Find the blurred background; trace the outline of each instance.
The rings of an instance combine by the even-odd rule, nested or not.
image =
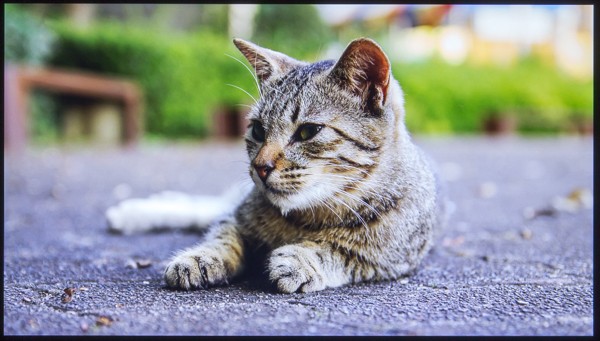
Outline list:
[[[593,5],[303,5],[163,4],[5,4],[5,147],[27,143],[35,145],[60,144],[119,144],[123,139],[136,140],[239,138],[245,129],[244,115],[258,93],[253,77],[243,64],[248,65],[231,41],[231,37],[240,37],[306,61],[338,58],[351,40],[363,36],[375,39],[389,55],[394,75],[405,91],[408,128],[417,134],[593,134]]]

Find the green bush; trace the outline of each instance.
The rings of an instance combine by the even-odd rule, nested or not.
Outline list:
[[[137,81],[144,91],[147,133],[169,137],[204,137],[211,130],[212,114],[222,106],[231,107],[251,104],[253,99],[235,86],[246,90],[256,98],[258,94],[253,77],[246,67],[228,56],[232,56],[247,64],[228,38],[211,32],[174,35],[148,27],[135,27],[109,22],[99,23],[88,29],[76,29],[65,23],[57,22],[52,25],[58,36],[56,52],[51,60],[52,65],[74,68],[106,74],[128,77]],[[482,122],[492,116],[513,116],[517,118],[521,132],[556,132],[565,130],[576,121],[591,121],[593,114],[593,82],[582,82],[563,75],[552,67],[533,60],[525,60],[510,68],[468,65],[451,66],[435,59],[418,64],[393,64],[393,70],[405,93],[408,126],[414,133],[468,133],[481,131]],[[315,58],[298,56],[299,52],[273,46],[268,42],[262,42],[265,46],[308,61]]]
[[[38,66],[45,64],[50,55],[56,40],[55,34],[45,26],[43,20],[36,17],[15,4],[5,4],[4,42],[4,56],[5,62]],[[28,109],[31,115],[31,132],[34,142],[51,142],[57,140],[58,123],[56,115],[56,103],[53,96],[43,91],[33,91],[28,102]]]
[[[41,20],[22,10],[14,4],[5,4],[4,23],[4,55],[5,61],[25,63],[35,65],[39,65],[43,64],[50,53],[55,39],[53,32],[46,27]]]
[[[252,39],[258,44],[267,47],[272,50],[281,51],[297,59],[314,58],[319,51],[323,52],[334,37],[332,30],[322,21],[318,12],[314,5],[284,4],[261,4],[254,20],[255,24],[254,33]]]
[[[63,22],[56,22],[53,26],[59,37],[56,52],[50,62],[55,66],[75,68],[110,75],[128,77],[138,82],[144,91],[146,120],[145,125],[148,133],[172,137],[202,137],[208,133],[212,120],[211,114],[221,105],[232,106],[251,102],[248,96],[239,90],[226,84],[234,84],[251,92],[257,93],[252,77],[244,67],[226,55],[240,56],[229,39],[210,33],[172,35],[147,27],[133,27],[111,22],[99,23],[88,29],[76,29]]]
[[[415,64],[394,64],[393,71],[405,94],[407,124],[412,131],[430,133],[464,133],[481,131],[483,121],[493,116],[512,116],[517,119],[520,132],[554,132],[563,131],[572,125],[573,120],[591,120],[593,115],[593,82],[578,81],[563,74],[554,68],[533,60],[525,60],[510,68],[495,66],[476,66],[467,64],[455,66],[434,60],[425,63]]]

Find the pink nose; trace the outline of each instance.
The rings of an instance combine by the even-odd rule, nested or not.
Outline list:
[[[271,172],[274,168],[272,164],[268,163],[264,165],[255,165],[254,167],[257,173],[257,174],[264,183]]]

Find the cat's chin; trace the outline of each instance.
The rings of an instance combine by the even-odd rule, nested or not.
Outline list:
[[[315,203],[321,203],[327,201],[335,192],[334,188],[329,188],[329,186],[320,186],[322,187],[312,188],[308,190],[303,190],[299,192],[291,193],[285,193],[285,194],[267,190],[263,190],[263,192],[269,201],[280,210],[281,214],[285,216],[294,211],[302,211],[316,207]]]

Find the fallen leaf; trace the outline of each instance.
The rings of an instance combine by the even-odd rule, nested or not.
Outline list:
[[[62,301],[62,303],[68,303],[72,301],[74,292],[77,290],[69,287],[64,289],[64,292],[61,297]]]
[[[564,197],[558,196],[554,198],[552,202],[552,206],[555,210],[560,211],[564,211],[574,213],[582,209],[591,208],[593,205],[593,196],[590,190],[583,188],[576,188],[570,193]]]
[[[579,203],[581,207],[587,208],[591,208],[593,205],[593,196],[591,192],[591,191],[586,188],[578,188],[574,190],[566,197],[569,199]]]
[[[71,296],[64,294],[60,297],[62,297],[62,303],[68,303],[72,301],[72,296]]]
[[[109,326],[112,324],[113,320],[112,318],[105,316],[100,316],[96,321],[96,325],[99,326]]]

